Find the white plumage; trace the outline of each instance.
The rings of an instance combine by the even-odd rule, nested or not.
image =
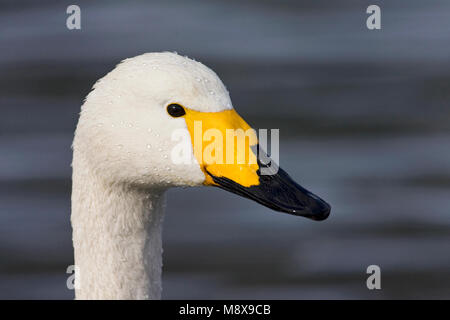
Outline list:
[[[214,72],[200,63],[173,53],[160,53],[149,53],[125,60],[95,84],[92,92],[88,95],[82,108],[73,143],[73,161],[72,220],[75,263],[78,268],[76,299],[159,299],[161,295],[161,269],[162,265],[161,226],[164,214],[164,191],[171,186],[200,186],[206,178],[195,160],[190,164],[173,164],[170,160],[170,153],[176,142],[170,138],[174,129],[186,129],[185,120],[171,118],[164,109],[169,102],[182,102],[194,110],[212,112],[233,108],[225,86]]]
[[[261,162],[256,162],[258,140],[249,126],[233,109],[227,90],[215,73],[200,63],[173,53],[149,53],[124,61],[94,85],[94,89],[88,96],[82,108],[73,143],[72,223],[76,270],[76,299],[159,299],[161,295],[161,280],[162,258],[161,227],[164,214],[164,192],[174,186],[214,185],[251,199],[274,210],[321,221],[328,217],[331,208],[325,201],[294,182],[281,168],[264,173]],[[174,155],[181,145],[190,161],[175,161]],[[210,150],[219,159],[211,162],[204,160]],[[238,130],[250,132],[247,146],[245,135],[234,136]],[[224,149],[234,151],[230,158],[227,151],[226,159],[232,163],[223,163]],[[186,132],[187,139],[176,139],[174,133]],[[211,141],[213,136],[215,143],[202,149],[203,140]],[[198,135],[196,130],[198,122],[206,132]],[[249,161],[238,162],[240,156],[248,154]],[[234,148],[235,137],[242,145],[243,149]],[[222,138],[228,135],[231,129],[232,136],[224,144]]]

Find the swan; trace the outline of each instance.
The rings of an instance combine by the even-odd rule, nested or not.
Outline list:
[[[295,183],[280,167],[274,175],[260,175],[261,163],[235,164],[205,163],[194,149],[195,143],[194,138],[195,122],[200,121],[203,126],[221,132],[228,128],[246,130],[251,127],[237,114],[232,105],[229,94],[219,77],[208,67],[192,59],[168,52],[148,53],[124,60],[105,76],[96,82],[83,103],[73,141],[71,217],[75,267],[75,299],[161,299],[162,245],[161,235],[165,203],[165,191],[170,187],[202,186],[215,186],[251,199],[275,210],[318,220],[327,219],[331,207],[323,200]],[[191,139],[182,145],[188,146],[193,160],[177,163],[171,160],[171,153],[180,144],[172,136],[177,129],[188,133]]]

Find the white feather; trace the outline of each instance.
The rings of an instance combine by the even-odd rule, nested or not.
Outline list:
[[[165,110],[169,103],[178,103],[198,111],[215,112],[232,108],[230,97],[224,85],[214,72],[199,62],[171,53],[159,53],[149,53],[125,60],[103,78],[97,82],[83,105],[73,143],[73,158],[72,221],[77,283],[76,299],[159,299],[161,295],[161,277],[162,259],[161,226],[164,214],[164,194],[166,189],[173,186],[192,186],[201,185],[205,177],[194,157],[191,164],[175,164],[170,161],[170,152],[177,142],[171,139],[172,132],[177,129],[186,129],[185,120],[170,117]]]

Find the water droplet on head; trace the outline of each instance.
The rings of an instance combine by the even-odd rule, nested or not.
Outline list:
[[[168,158],[168,155],[166,155],[162,156],[166,159]]]
[[[161,152],[164,150],[162,148],[158,148],[158,151]]]
[[[151,149],[151,145],[149,144],[147,144],[147,148],[150,149]]]
[[[123,148],[123,145],[122,144],[118,144],[117,146],[119,149]]]
[[[208,92],[212,95],[214,95],[216,93],[213,91]]]

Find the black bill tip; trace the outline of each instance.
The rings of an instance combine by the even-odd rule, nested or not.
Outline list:
[[[266,175],[261,175],[258,169],[259,180],[259,184],[254,186],[245,187],[226,177],[218,177],[208,172],[217,186],[223,189],[239,195],[253,200],[261,204],[274,210],[298,216],[302,216],[317,221],[325,220],[329,216],[331,209],[330,205],[319,197],[304,188],[298,184],[282,169],[278,167],[278,171],[274,174]]]

